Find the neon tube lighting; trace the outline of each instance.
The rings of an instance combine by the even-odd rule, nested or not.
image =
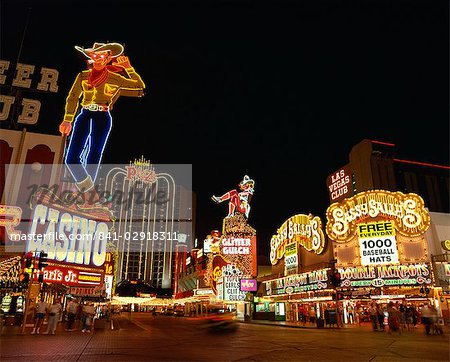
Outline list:
[[[448,170],[450,170],[450,166],[440,165],[428,163],[421,162],[415,161],[411,161],[407,160],[399,159],[394,158],[393,161],[395,162],[399,162],[404,163],[413,164],[421,166],[430,167],[440,168]]]
[[[386,145],[386,146],[395,147],[395,144],[386,142],[378,141],[374,140],[370,140],[370,142],[377,144]]]

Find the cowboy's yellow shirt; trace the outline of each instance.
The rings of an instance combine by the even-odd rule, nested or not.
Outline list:
[[[96,87],[89,87],[88,82],[90,70],[83,71],[79,73],[74,82],[67,97],[66,102],[64,120],[66,122],[72,122],[77,111],[80,98],[82,95],[81,106],[85,106],[92,104],[107,105],[111,110],[114,103],[120,95],[129,96],[140,97],[144,95],[145,84],[132,67],[125,69],[130,78],[126,78],[116,73],[108,71],[108,76],[105,82]]]

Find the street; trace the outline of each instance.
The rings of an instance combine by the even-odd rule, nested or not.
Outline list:
[[[28,330],[26,335],[20,335],[18,329],[4,328],[1,338],[1,361],[125,361],[149,360],[160,361],[344,361],[398,361],[402,360],[417,361],[449,361],[449,335],[441,336],[426,336],[421,328],[398,335],[390,335],[380,332],[372,332],[366,327],[336,330],[289,328],[287,327],[240,323],[237,332],[215,333],[204,327],[204,323],[200,320],[169,316],[157,316],[141,313],[134,313],[130,319],[128,313],[114,319],[114,329],[96,330],[91,334],[83,333],[79,330],[72,332],[66,332],[61,324],[56,335],[30,335]]]

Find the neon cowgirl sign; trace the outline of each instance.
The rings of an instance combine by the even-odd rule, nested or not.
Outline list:
[[[231,217],[235,215],[236,211],[240,213],[245,215],[246,218],[248,218],[250,210],[250,201],[252,196],[254,192],[254,180],[250,179],[249,175],[245,175],[242,181],[238,185],[241,192],[238,193],[236,190],[232,190],[219,197],[213,195],[211,198],[214,202],[219,203],[224,201],[229,200],[229,209],[227,217]]]

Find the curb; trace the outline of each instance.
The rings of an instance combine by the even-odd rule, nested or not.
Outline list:
[[[254,323],[256,322],[239,321],[239,323],[257,325],[262,325],[279,327],[292,328],[300,329],[319,330],[339,330],[343,328],[334,328],[336,327],[330,328],[326,327],[322,328],[312,327],[303,326],[291,325],[278,324],[267,322],[262,323],[258,322]]]

